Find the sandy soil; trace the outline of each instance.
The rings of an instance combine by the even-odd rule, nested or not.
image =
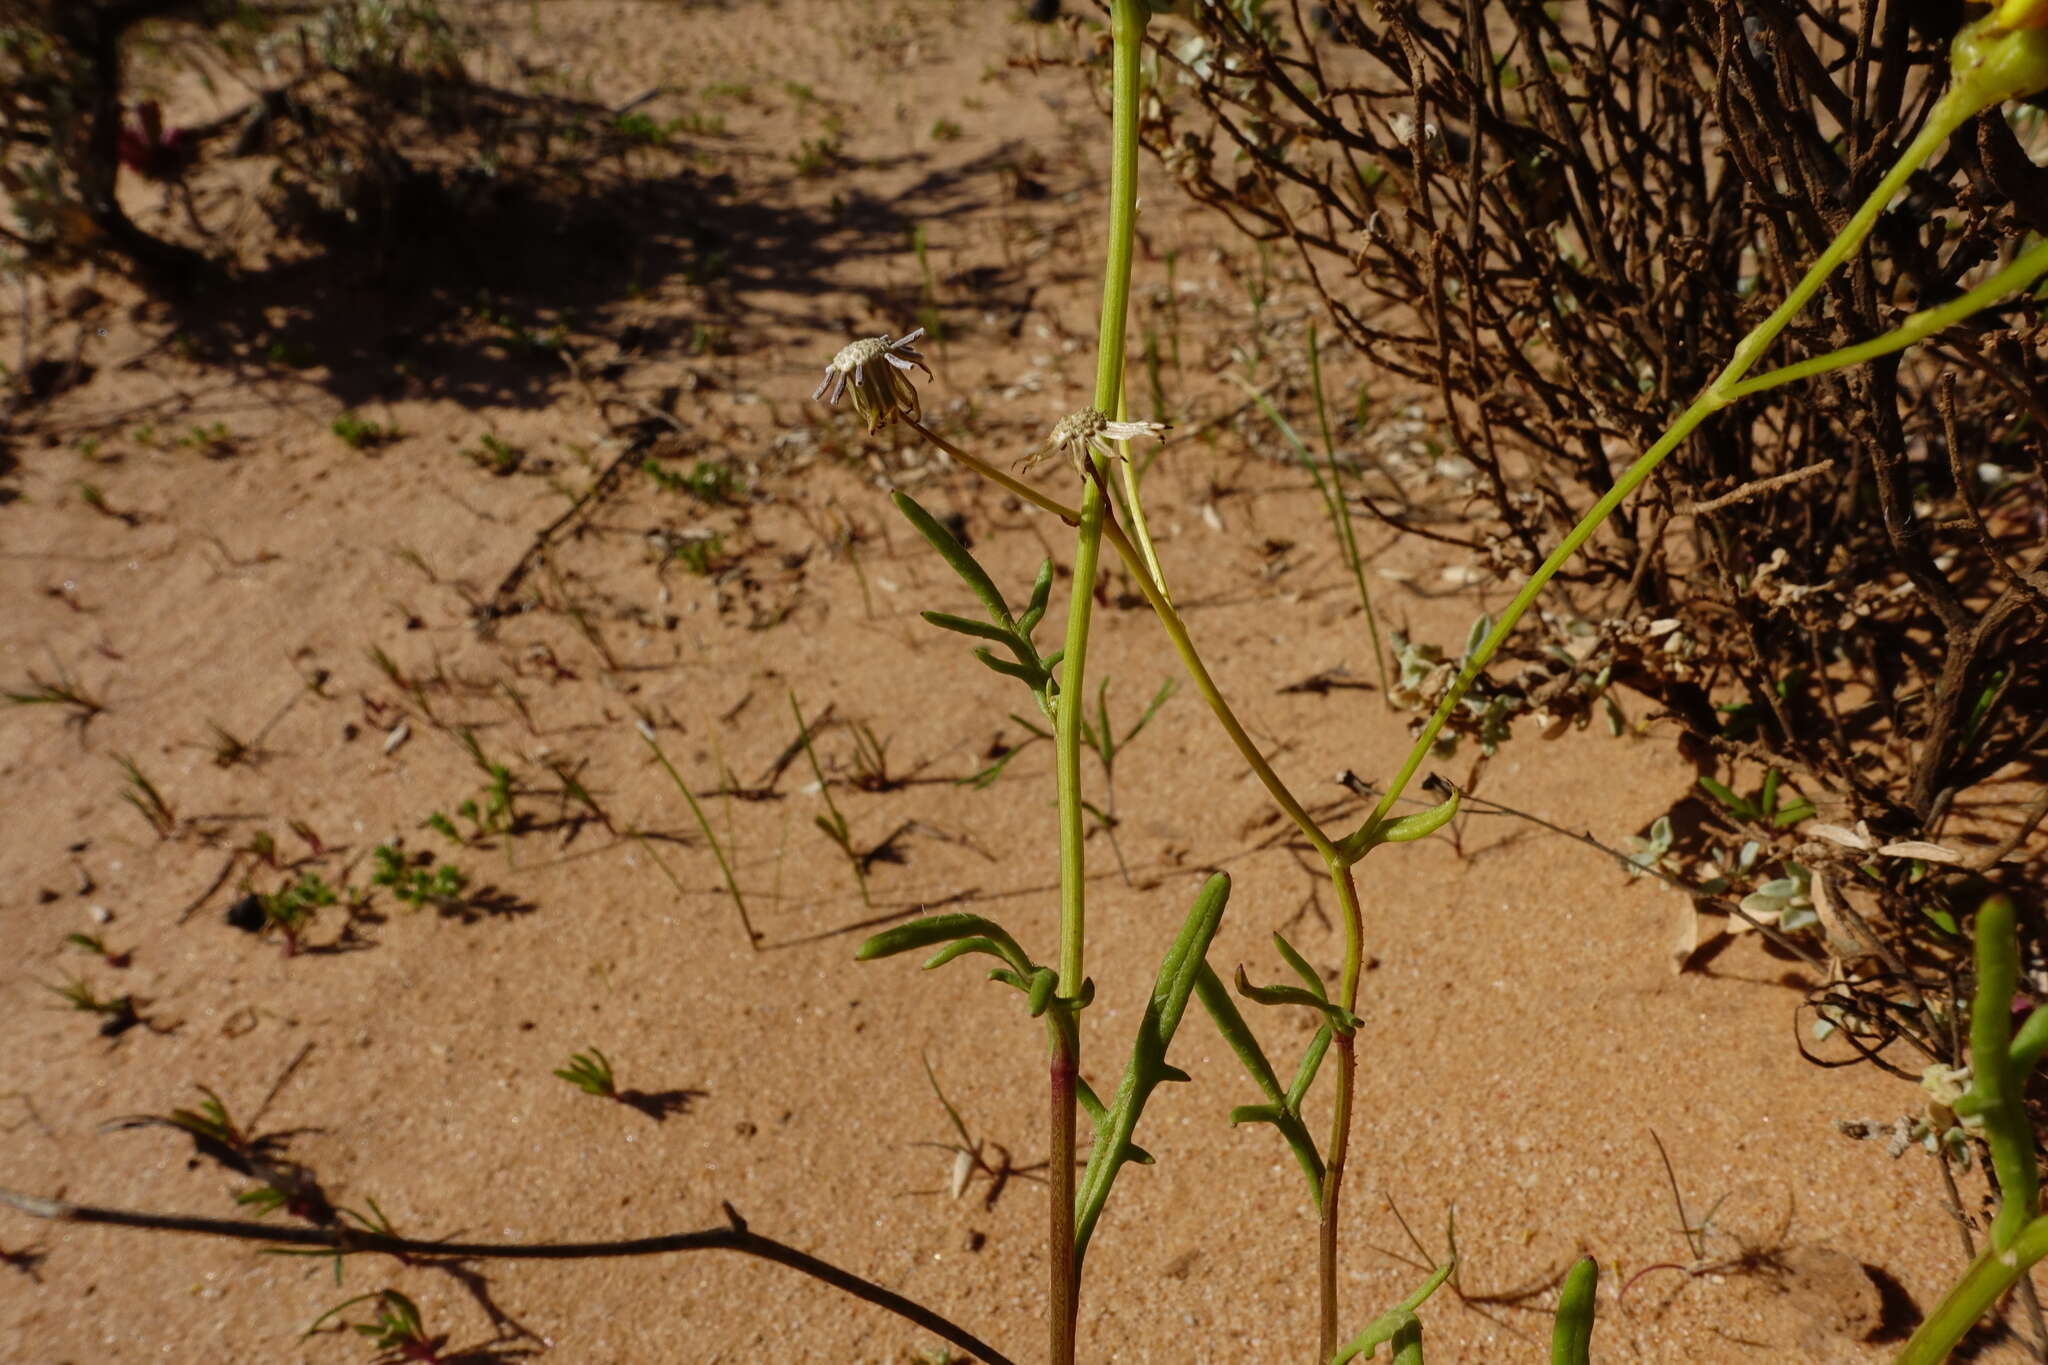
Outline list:
[[[611,231],[443,245],[420,274],[365,282],[347,262],[250,264],[244,287],[183,316],[104,276],[39,291],[33,353],[84,359],[91,376],[18,419],[0,483],[0,679],[73,677],[105,712],[17,706],[0,716],[0,898],[15,964],[0,986],[0,1184],[100,1204],[227,1217],[251,1181],[198,1159],[178,1133],[109,1121],[196,1104],[205,1085],[352,1209],[374,1201],[403,1233],[525,1240],[624,1238],[719,1225],[727,1200],[756,1228],[944,1311],[1021,1361],[1043,1353],[1042,1033],[974,970],[852,961],[866,932],[941,903],[991,914],[1048,957],[1057,921],[1049,752],[1030,747],[985,791],[957,783],[1023,735],[1019,694],[916,612],[972,609],[968,594],[887,505],[893,487],[955,517],[999,581],[1020,591],[1063,531],[919,449],[807,401],[822,362],[851,336],[910,327],[924,289],[911,228],[923,225],[943,341],[925,403],[938,428],[1007,464],[1088,394],[1102,172],[1097,106],[1075,73],[1017,64],[1065,41],[983,5],[561,3],[471,7],[502,48],[545,56],[600,99],[725,121],[642,159],[635,190],[601,206]],[[1532,826],[1478,819],[1365,865],[1369,975],[1342,1292],[1359,1325],[1422,1278],[1395,1208],[1436,1255],[1453,1205],[1462,1284],[1425,1311],[1432,1360],[1541,1360],[1558,1277],[1581,1250],[1602,1262],[1597,1359],[1881,1362],[1964,1263],[1933,1162],[1838,1136],[1834,1121],[1913,1112],[1918,1093],[1867,1068],[1816,1069],[1793,1046],[1809,971],[1747,937],[1673,971],[1685,900]],[[413,1297],[454,1358],[645,1362],[934,1360],[929,1335],[778,1267],[721,1253],[552,1265],[422,1267],[282,1259],[222,1241],[44,1224],[0,1218],[0,1359],[43,1362],[364,1360],[359,1338],[298,1335],[330,1304],[389,1284]],[[1205,656],[1294,787],[1333,813],[1353,801],[1333,776],[1390,772],[1407,736],[1370,687],[1285,690],[1328,669],[1371,675],[1362,622],[1307,480],[1231,423],[1233,346],[1297,369],[1309,304],[1284,278],[1255,322],[1245,299],[1256,253],[1151,184],[1135,326],[1178,338],[1165,378],[1182,428],[1146,488],[1166,564]],[[1279,1140],[1225,1116],[1257,1097],[1207,1023],[1192,1014],[1174,1056],[1197,1082],[1161,1092],[1139,1135],[1159,1164],[1125,1173],[1090,1254],[1081,1333],[1090,1361],[1300,1361],[1313,1345],[1314,1218]],[[1095,839],[1087,1074],[1112,1088],[1156,960],[1207,872],[1226,868],[1237,886],[1213,960],[1277,980],[1276,927],[1326,970],[1342,955],[1329,895],[1187,689],[1117,763],[1118,848]],[[1618,844],[1684,796],[1693,775],[1656,731],[1512,742],[1486,771],[1487,794]],[[1505,588],[1455,584],[1447,559],[1367,531],[1389,618],[1452,645]],[[1112,574],[1091,664],[1127,717],[1179,667],[1148,613]],[[298,955],[223,923],[231,903],[305,873],[371,893],[361,911],[322,910]],[[781,770],[795,692],[859,847],[894,841],[862,904],[802,757]],[[456,846],[423,823],[484,790],[461,731],[511,773],[521,828]],[[369,880],[380,841],[467,871],[461,897],[414,913]],[[729,848],[759,943],[751,942],[691,813],[635,731],[650,724]],[[953,1134],[921,1057],[975,1136],[1026,1174],[951,1197]],[[137,1000],[144,1024],[109,1040],[45,989],[72,978]],[[582,1094],[550,1073],[593,1044],[651,1101],[638,1110]],[[666,489],[639,460],[679,475],[716,460],[743,476],[731,503]],[[121,755],[155,783],[173,820],[160,834],[125,799]],[[233,168],[201,186],[201,214],[240,225]],[[524,453],[520,471],[497,478],[464,455],[489,434]],[[329,430],[344,409],[398,432],[357,450]],[[1688,1247],[1652,1134],[1662,1141],[1708,1256]],[[1292,1061],[1307,1025],[1262,1014],[1269,1051]],[[803,177],[792,160],[808,138],[837,138],[842,159]],[[562,324],[577,365],[507,337]],[[860,781],[859,735],[886,746],[888,780]],[[118,969],[63,945],[77,931],[131,955]],[[509,589],[538,535],[597,489]],[[137,214],[167,224],[156,190],[135,189]],[[1975,1359],[2019,1359],[1993,1329]],[[249,749],[224,767],[215,725]]]

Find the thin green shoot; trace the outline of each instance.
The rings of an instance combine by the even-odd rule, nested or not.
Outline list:
[[[352,411],[345,411],[331,421],[330,431],[352,450],[363,451],[377,448],[398,438],[399,433],[394,427],[365,419]]]
[[[753,926],[730,861],[701,806],[654,736],[652,728],[643,721],[638,728],[638,732],[685,800],[712,849],[728,891],[738,912],[750,946],[758,949],[762,936]],[[640,843],[667,873],[666,865],[642,836]],[[681,884],[670,872],[670,878],[681,891]]]
[[[112,949],[100,936],[82,932],[73,932],[66,935],[64,941],[67,947],[96,956],[108,966],[118,969],[128,967],[132,957],[129,951]]]
[[[552,1072],[555,1076],[591,1095],[615,1100],[620,1098],[613,1067],[603,1052],[593,1045],[587,1051],[573,1054],[569,1064]]]
[[[361,1302],[375,1303],[375,1315],[370,1323],[346,1323],[350,1330],[368,1339],[369,1344],[394,1359],[429,1365],[443,1365],[437,1342],[425,1330],[421,1313],[413,1301],[396,1289],[387,1288],[353,1297],[330,1308],[312,1323],[303,1335],[311,1337],[327,1323]]]
[[[52,705],[71,708],[71,714],[66,717],[67,723],[76,725],[82,730],[95,717],[105,710],[104,704],[58,664],[54,680],[46,680],[31,670],[26,683],[0,691],[0,699],[14,706]]]
[[[117,753],[113,759],[123,772],[125,783],[121,796],[142,818],[159,839],[168,838],[177,830],[178,822],[173,810],[158,788],[141,770],[132,756]]]
[[[815,824],[844,855],[855,878],[863,904],[873,906],[866,878],[866,859],[854,846],[848,822],[831,795],[830,784],[816,755],[809,727],[801,711],[797,697],[793,690],[789,694],[790,705],[799,728],[799,739],[827,809],[827,814],[815,817]]]
[[[1308,329],[1307,343],[1311,378],[1328,470],[1327,480],[1314,454],[1266,394],[1244,379],[1237,379],[1295,452],[1323,500],[1341,558],[1353,578],[1368,627],[1374,662],[1384,706],[1394,709],[1386,649],[1383,644],[1370,591],[1367,585],[1348,500],[1343,489],[1341,462],[1337,459],[1324,391],[1315,328]]]

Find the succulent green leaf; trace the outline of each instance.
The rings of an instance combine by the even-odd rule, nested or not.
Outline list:
[[[1002,595],[984,569],[948,530],[907,494],[896,492],[891,497],[899,510],[939,553],[970,588],[988,611],[992,620],[1009,631],[1015,631],[1015,622]]]
[[[1030,685],[1036,686],[1044,679],[1050,668],[1050,664],[1037,667],[997,657],[988,647],[977,647],[974,652],[976,658],[993,671],[1021,680]]]
[[[1305,1051],[1293,1082],[1288,1089],[1285,1102],[1288,1109],[1298,1115],[1307,1093],[1334,1035],[1334,1029],[1327,1024],[1320,1028]]]
[[[1105,1122],[1107,1114],[1106,1109],[1088,1081],[1084,1078],[1077,1078],[1077,1093],[1080,1106],[1090,1122],[1098,1127]]]
[[[968,952],[991,952],[1013,967],[1020,977],[1038,969],[1008,932],[988,918],[966,913],[951,913],[921,918],[879,933],[862,944],[856,955],[857,960],[869,961],[939,944],[954,944],[967,939],[967,945],[947,948],[923,964],[928,968],[938,966]]]
[[[1052,559],[1048,558],[1041,562],[1026,609],[1017,619],[1018,630],[1027,640],[1046,612],[1054,576]]]
[[[1418,840],[1436,832],[1457,816],[1462,795],[1454,790],[1447,800],[1428,810],[1389,821],[1379,828],[1380,842],[1395,843]]]
[[[1447,800],[1427,810],[1395,819],[1369,822],[1339,843],[1339,850],[1354,862],[1379,844],[1414,841],[1426,837],[1440,829],[1457,815],[1461,801],[1461,793],[1454,789]]]
[[[1273,935],[1276,949],[1288,964],[1302,979],[1308,989],[1320,999],[1327,999],[1326,988],[1319,974],[1310,966],[1302,955],[1276,930]]]
[[[1075,1252],[1077,1271],[1120,1167],[1131,1160],[1132,1137],[1150,1093],[1164,1080],[1186,1077],[1166,1062],[1167,1048],[1183,1016],[1188,998],[1207,969],[1204,958],[1227,905],[1231,884],[1228,875],[1218,873],[1208,878],[1160,967],[1114,1102],[1097,1129],[1097,1137],[1076,1193]]]
[[[1335,1030],[1348,1036],[1355,1032],[1359,1023],[1357,1016],[1305,989],[1289,986],[1257,986],[1250,983],[1241,965],[1236,972],[1235,987],[1239,994],[1258,1003],[1271,1006],[1300,1005],[1316,1010],[1325,1016]]]
[[[1031,977],[1026,991],[1030,1015],[1034,1018],[1041,1016],[1051,1002],[1058,983],[1058,974],[1053,969],[1041,967]]]
[[[1590,1257],[1581,1257],[1567,1274],[1560,1296],[1552,1334],[1551,1365],[1590,1365],[1590,1340],[1594,1324],[1598,1273],[1597,1261]]]
[[[976,935],[959,939],[945,946],[922,963],[922,968],[928,970],[941,966],[970,953],[980,952],[1008,961],[1001,945],[991,938]]]
[[[1314,1206],[1321,1207],[1324,1163],[1298,1112],[1298,1105],[1282,1092],[1276,1076],[1261,1047],[1220,978],[1206,964],[1195,989],[1220,1033],[1270,1103],[1252,1107],[1271,1109],[1276,1117],[1269,1119],[1287,1141],[1308,1184]],[[1320,1030],[1309,1051],[1318,1062],[1331,1034],[1327,1026]],[[1313,1066],[1306,1057],[1303,1064],[1312,1077]]]
[[[926,610],[919,613],[927,623],[939,628],[966,635],[1007,644],[1015,637],[1011,631],[1001,626],[934,610]]]
[[[2023,1080],[2030,1074],[2048,1047],[2048,1007],[2036,1007],[2026,1018],[2014,1036],[2010,1049],[2010,1055],[2016,1076]]]
[[[1401,1303],[1377,1319],[1331,1358],[1330,1365],[1343,1365],[1360,1356],[1370,1357],[1380,1344],[1391,1341],[1406,1328],[1413,1329],[1417,1323],[1415,1312],[1449,1277],[1457,1262],[1452,1260],[1436,1270],[1420,1288]]]

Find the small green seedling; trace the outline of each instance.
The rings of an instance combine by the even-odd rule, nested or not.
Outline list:
[[[175,1108],[163,1116],[145,1116],[149,1121],[178,1129],[191,1137],[202,1153],[238,1170],[243,1170],[259,1146],[234,1121],[218,1093],[202,1085],[197,1087],[205,1097],[196,1109]]]
[[[332,1208],[333,1218],[355,1224],[362,1231],[381,1237],[398,1238],[402,1236],[374,1198],[366,1195],[363,1199],[369,1210],[368,1214],[350,1207],[338,1206]],[[277,1248],[272,1254],[332,1258],[336,1286],[343,1284],[343,1261],[356,1252],[350,1247],[331,1248]],[[390,1255],[402,1265],[411,1266],[419,1264],[418,1258],[408,1252],[380,1250],[379,1254]]]
[[[707,577],[719,567],[724,557],[724,549],[721,536],[716,533],[679,537],[673,544],[671,552],[673,558],[693,576]]]
[[[843,159],[841,146],[837,140],[829,137],[803,139],[797,152],[791,154],[790,160],[795,173],[802,177],[816,177],[824,175],[839,165]]]
[[[123,515],[113,509],[104,492],[99,486],[90,482],[80,482],[77,489],[80,502],[90,509],[102,515],[119,520],[125,520]]]
[[[0,691],[0,699],[14,706],[52,705],[71,708],[65,722],[78,726],[81,732],[92,719],[105,710],[104,704],[59,666],[54,681],[46,680],[30,670],[27,683]]]
[[[592,1045],[588,1051],[573,1054],[569,1065],[555,1070],[554,1075],[589,1094],[603,1098],[617,1100],[621,1098],[611,1064],[601,1050]]]
[[[282,937],[284,956],[294,957],[302,947],[303,935],[320,909],[337,903],[337,895],[316,873],[305,872],[276,892],[258,896],[265,929],[276,929]]]
[[[638,732],[686,802],[711,847],[727,889],[734,902],[751,947],[757,949],[763,936],[752,924],[730,860],[711,826],[702,806],[669,759],[657,740],[653,726],[643,718],[637,725]],[[681,882],[644,837],[637,839],[679,892],[683,889]]]
[[[436,864],[431,854],[421,854],[419,860],[411,861],[392,844],[380,844],[373,851],[374,868],[371,884],[389,888],[398,899],[416,910],[429,904],[444,907],[460,904],[469,882],[467,874],[453,864]]]
[[[101,997],[84,978],[75,978],[63,985],[46,987],[65,1001],[72,1010],[100,1015],[99,1031],[102,1037],[115,1038],[142,1022],[132,995]]]
[[[256,745],[239,737],[216,722],[209,720],[207,724],[211,734],[210,749],[215,766],[225,769],[246,763],[254,763],[260,756]]]
[[[317,1333],[327,1322],[361,1302],[375,1303],[375,1317],[370,1323],[346,1323],[349,1329],[366,1338],[380,1352],[379,1360],[390,1362],[416,1362],[420,1365],[441,1365],[443,1358],[439,1353],[441,1339],[428,1336],[419,1309],[409,1298],[395,1289],[385,1289],[353,1297],[327,1310],[306,1330],[305,1337]]]
[[[903,786],[907,779],[890,773],[887,756],[887,742],[879,738],[866,722],[855,721],[849,725],[854,745],[852,783],[860,790],[873,793],[893,791]]]
[[[64,941],[69,947],[98,956],[107,966],[118,969],[127,967],[131,960],[131,952],[113,950],[98,936],[80,932],[66,934]]]
[[[362,418],[352,411],[345,411],[331,421],[330,431],[352,450],[362,451],[376,448],[395,440],[399,434],[394,427]]]
[[[121,798],[139,813],[159,839],[167,838],[177,830],[177,818],[158,788],[143,774],[135,760],[130,755],[116,754],[115,761],[122,770],[127,784]]]
[[[184,435],[177,438],[174,444],[181,449],[193,450],[209,459],[222,459],[233,454],[237,447],[237,439],[222,422],[216,421],[212,423],[193,427]]]
[[[864,905],[872,905],[866,878],[867,858],[854,846],[848,822],[831,795],[830,784],[823,772],[811,741],[810,731],[793,690],[790,694],[790,704],[799,728],[799,741],[808,760],[826,807],[826,813],[815,817],[815,824],[841,851],[854,875]]]
[[[652,147],[666,146],[670,138],[681,126],[680,122],[664,123],[643,112],[633,111],[616,116],[612,123],[612,132],[620,139],[630,144]]]
[[[1782,789],[1783,774],[1774,768],[1767,771],[1761,787],[1754,796],[1744,797],[1711,777],[1698,778],[1699,787],[1715,799],[1730,816],[1739,821],[1781,829],[1788,828],[1814,816],[1817,811],[1810,800],[1796,794],[1788,802]]]
[[[487,433],[480,438],[478,447],[463,450],[462,454],[478,466],[499,477],[506,477],[518,471],[525,457],[525,451]]]

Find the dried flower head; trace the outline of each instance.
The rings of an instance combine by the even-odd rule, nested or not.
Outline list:
[[[1156,422],[1112,420],[1093,407],[1077,411],[1060,420],[1044,443],[1020,463],[1023,469],[1028,470],[1057,453],[1065,453],[1077,472],[1084,472],[1086,459],[1091,450],[1111,459],[1125,457],[1125,451],[1111,443],[1151,436],[1163,439],[1167,426]]]
[[[925,334],[921,327],[894,341],[888,335],[858,340],[844,347],[826,367],[824,380],[812,397],[835,406],[850,384],[854,409],[873,433],[902,415],[915,422],[921,415],[920,402],[908,372],[914,367],[932,374],[913,344]]]

